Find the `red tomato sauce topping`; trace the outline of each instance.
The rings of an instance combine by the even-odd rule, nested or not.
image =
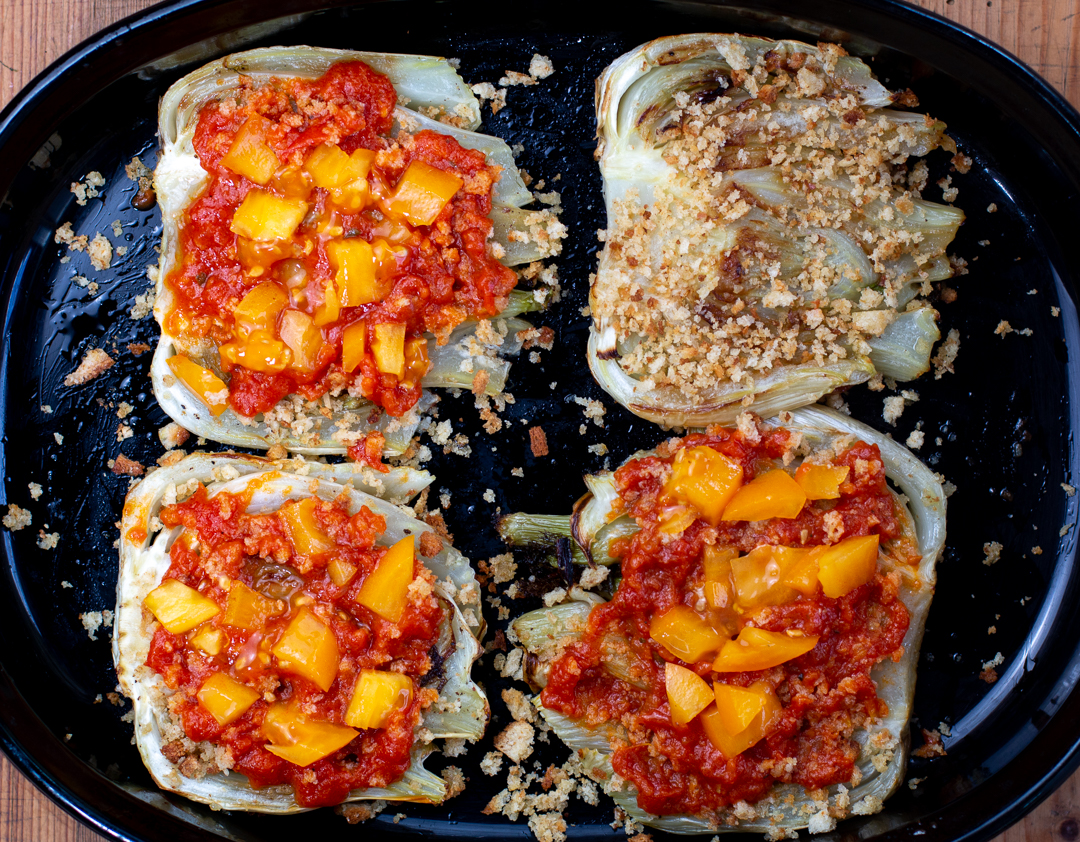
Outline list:
[[[166,527],[185,527],[170,549],[171,564],[158,591],[178,581],[215,603],[220,611],[189,630],[174,634],[161,625],[153,636],[147,663],[173,692],[168,706],[192,741],[208,741],[229,751],[232,771],[244,774],[256,789],[280,783],[293,786],[298,804],[311,807],[341,803],[353,789],[385,786],[401,778],[409,766],[415,731],[423,709],[438,697],[437,689],[423,686],[448,610],[429,587],[415,588],[415,579],[434,580],[414,556],[408,600],[397,622],[391,622],[363,604],[363,585],[391,551],[375,543],[386,527],[384,518],[363,506],[351,517],[343,503],[316,500],[288,503],[274,514],[246,514],[251,493],[209,495],[202,485],[189,500],[162,509],[161,518]],[[409,677],[412,692],[399,696],[385,714],[383,727],[349,728],[350,707],[363,670]],[[223,681],[248,708],[223,725],[220,708],[206,694],[208,682]],[[275,716],[294,729],[300,749],[310,752],[299,766],[271,751],[282,732],[270,724]],[[321,734],[304,736],[308,727],[344,736],[344,746],[326,753]],[[175,746],[166,745],[162,751],[176,763]]]
[[[622,578],[611,601],[592,608],[583,636],[568,645],[553,664],[542,703],[592,728],[616,722],[612,743],[614,770],[637,788],[639,806],[652,814],[705,814],[739,802],[760,800],[777,782],[794,782],[810,789],[852,781],[859,752],[852,732],[888,712],[869,673],[884,658],[900,659],[910,615],[898,596],[899,575],[871,569],[868,580],[836,598],[826,597],[817,583],[811,596],[791,591],[783,599],[760,598],[753,608],[740,608],[740,580],[724,578],[726,608],[705,600],[706,555],[721,548],[733,557],[767,544],[809,549],[836,542],[837,523],[843,525],[843,540],[877,534],[884,550],[907,564],[919,560],[887,482],[878,447],[857,441],[828,464],[849,469],[837,499],[807,501],[796,517],[710,523],[700,516],[678,534],[661,531],[670,503],[668,480],[676,452],[704,446],[725,456],[742,471],[742,484],[777,468],[791,441],[786,430],[760,428],[760,441],[749,442],[739,431],[714,428],[660,447],[657,455],[631,461],[617,470],[614,477],[621,505],[637,522],[641,530],[611,549],[620,558]],[[702,705],[711,705],[716,685],[755,686],[782,705],[756,743],[727,757],[706,732],[705,721],[718,707],[710,706],[684,724],[675,724],[665,676],[669,663],[684,666],[713,686]],[[768,669],[714,672],[715,649],[695,661],[683,661],[656,639],[654,621],[675,607],[689,610],[727,642],[747,626],[792,635],[792,641],[816,635],[819,641],[806,653]]]
[[[426,332],[444,345],[453,329],[468,318],[490,318],[504,309],[517,276],[490,255],[492,189],[501,168],[487,165],[484,153],[462,147],[454,138],[427,130],[390,138],[396,94],[389,80],[359,61],[337,63],[318,79],[275,79],[256,88],[248,79],[238,90],[201,108],[193,146],[210,180],[181,220],[178,264],[165,281],[175,297],[165,327],[188,344],[206,336],[220,349],[220,360],[203,355],[195,361],[218,377],[210,385],[176,366],[172,369],[214,410],[226,406],[217,393],[227,384],[229,406],[249,418],[271,409],[288,393],[314,400],[329,392],[367,398],[396,417],[411,409],[421,394],[420,380],[430,367]]]

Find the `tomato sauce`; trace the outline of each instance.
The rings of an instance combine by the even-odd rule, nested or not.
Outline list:
[[[163,508],[161,518],[166,527],[185,527],[170,549],[171,564],[163,580],[176,579],[226,608],[229,588],[240,582],[276,604],[278,612],[254,631],[225,624],[225,610],[188,633],[174,634],[159,626],[153,637],[147,665],[161,675],[171,691],[170,709],[193,741],[209,741],[230,751],[233,771],[244,774],[256,789],[280,783],[293,786],[299,805],[311,807],[341,803],[353,789],[385,786],[399,779],[410,765],[415,730],[423,709],[438,696],[435,690],[422,688],[447,610],[434,595],[411,599],[397,624],[387,621],[356,601],[362,584],[388,550],[374,543],[385,529],[385,519],[364,507],[350,517],[342,504],[319,501],[313,511],[318,531],[333,543],[332,555],[301,556],[279,514],[246,514],[250,494],[219,493],[211,499],[201,485],[190,500]],[[391,670],[411,676],[416,689],[407,705],[393,711],[384,729],[361,729],[348,745],[302,768],[270,752],[261,726],[271,704],[283,703],[315,720],[341,725],[361,669]],[[340,659],[333,682],[326,693],[310,679],[283,668],[271,650],[300,608],[314,613],[332,629]],[[261,695],[239,719],[222,726],[198,700],[197,693],[211,675],[223,672]],[[336,585],[327,568],[330,557],[354,566],[357,572],[346,584]],[[193,643],[191,638],[208,629],[224,635],[220,650],[213,655]],[[431,576],[416,560],[413,576]]]
[[[712,656],[691,665],[679,660],[650,636],[650,621],[678,604],[702,610],[703,555],[707,545],[732,547],[745,554],[761,544],[812,547],[827,543],[826,513],[839,512],[846,537],[875,534],[885,543],[904,545],[902,517],[886,485],[884,467],[877,447],[857,441],[831,463],[851,468],[837,499],[808,502],[796,518],[749,522],[721,522],[715,528],[699,518],[677,536],[660,532],[664,485],[676,450],[705,445],[741,465],[745,482],[777,466],[790,442],[786,431],[761,429],[761,441],[750,442],[738,431],[714,428],[659,449],[660,454],[628,462],[614,473],[621,504],[642,529],[611,551],[620,558],[622,578],[612,600],[591,610],[584,635],[567,646],[553,665],[542,698],[543,704],[590,727],[618,723],[612,741],[614,770],[637,788],[639,806],[652,814],[707,814],[743,800],[751,803],[765,796],[777,782],[794,782],[810,789],[852,781],[859,749],[851,735],[870,719],[887,714],[887,705],[879,698],[869,671],[884,658],[900,658],[910,615],[898,596],[899,574],[878,572],[867,582],[836,599],[825,597],[819,585],[814,597],[799,595],[784,604],[753,608],[726,628],[729,638],[748,623],[774,633],[792,630],[820,637],[816,646],[805,654],[771,669],[738,673],[712,673]],[[727,757],[709,740],[699,715],[684,725],[674,725],[665,684],[665,661],[688,667],[708,681],[746,687],[762,681],[778,696],[783,708],[762,740],[733,757]],[[900,553],[909,564],[918,558]]]
[[[232,313],[248,291],[271,279],[289,294],[288,307],[315,317],[336,274],[326,247],[332,241],[382,238],[400,248],[393,266],[386,268],[388,289],[381,299],[356,306],[342,306],[339,314],[319,325],[319,347],[302,366],[293,359],[248,365],[226,360],[199,360],[227,381],[230,406],[248,418],[270,410],[287,394],[295,393],[311,401],[327,393],[361,395],[397,417],[408,411],[421,396],[420,379],[429,365],[426,355],[412,360],[404,374],[386,369],[368,347],[361,360],[346,370],[342,352],[344,328],[354,324],[377,325],[404,324],[407,338],[431,334],[442,344],[463,320],[491,318],[504,309],[517,276],[490,256],[492,190],[501,169],[487,164],[483,152],[463,148],[453,137],[428,131],[389,137],[396,94],[389,80],[359,61],[337,63],[320,79],[276,79],[257,87],[250,82],[201,110],[193,140],[199,161],[211,177],[181,219],[177,265],[165,281],[175,296],[167,325],[172,334],[190,341],[207,337],[220,347],[240,336]],[[414,160],[455,175],[463,183],[430,225],[401,221],[388,210],[387,200]],[[231,229],[235,212],[254,189],[305,202],[306,216],[290,237],[271,243],[246,241]],[[343,204],[329,190],[314,186],[304,163],[320,144],[351,153],[361,149],[376,152],[361,201]],[[267,184],[259,184],[223,165],[243,126],[256,114],[261,142],[273,150],[280,164]],[[280,329],[274,338],[288,341]]]

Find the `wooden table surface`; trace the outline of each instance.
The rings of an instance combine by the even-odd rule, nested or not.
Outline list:
[[[920,5],[989,37],[1031,65],[1067,97],[1074,106],[1080,107],[1080,0],[918,0]],[[152,0],[0,0],[0,109],[41,70],[75,44],[118,19],[153,5]],[[104,838],[81,825],[43,795],[0,754],[0,842],[98,842]],[[993,842],[1046,842],[1058,839],[1074,842],[1080,837],[1080,771],[1033,812]]]

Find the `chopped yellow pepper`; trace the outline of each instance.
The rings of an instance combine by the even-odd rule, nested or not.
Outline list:
[[[199,400],[204,403],[215,417],[221,415],[228,407],[229,390],[224,381],[211,371],[197,364],[183,354],[178,354],[168,358],[167,363],[174,376],[192,391]]]
[[[365,580],[356,598],[358,602],[386,620],[396,623],[400,620],[408,601],[408,589],[414,577],[414,536],[408,535],[397,542],[390,548]]]
[[[322,530],[315,514],[317,503],[316,498],[307,498],[297,501],[288,501],[280,508],[278,514],[282,521],[297,553],[304,556],[318,556],[333,551],[337,545]]]
[[[213,600],[176,579],[167,579],[149,593],[144,600],[144,605],[165,629],[173,634],[180,634],[195,628],[220,612],[220,608]]]
[[[253,189],[247,194],[234,214],[230,230],[239,236],[262,242],[287,239],[291,237],[306,215],[309,208],[308,202],[297,199],[285,199],[265,190]]]
[[[373,335],[371,339],[371,350],[375,358],[376,366],[380,372],[394,375],[401,379],[404,375],[405,365],[404,347],[406,326],[402,323],[395,323],[389,324],[384,323],[373,325]]]
[[[704,593],[707,604],[713,609],[723,609],[731,606],[733,599],[732,560],[738,556],[738,551],[733,548],[709,545],[705,547],[703,558],[704,576]]]
[[[714,700],[713,690],[706,681],[690,669],[670,662],[665,662],[665,685],[673,723],[677,725],[685,724],[691,721]]]
[[[409,676],[389,671],[363,669],[356,685],[344,718],[346,724],[359,729],[384,729],[394,711],[404,710],[411,702],[413,691],[413,682]]]
[[[738,604],[745,608],[755,608],[770,605],[784,604],[795,598],[795,591],[784,582],[784,572],[802,555],[808,554],[807,550],[762,544],[745,556],[738,556],[730,562]]]
[[[820,638],[816,635],[793,636],[789,633],[775,632],[748,626],[743,629],[736,639],[725,642],[713,663],[713,670],[717,672],[741,672],[762,670],[777,666],[802,655],[813,649]]]
[[[319,355],[324,343],[321,331],[315,325],[311,316],[299,310],[287,309],[281,315],[279,331],[282,340],[292,353],[292,367],[307,372],[312,372],[318,367]]]
[[[725,508],[741,486],[743,473],[741,466],[707,445],[678,450],[672,465],[672,473],[665,484],[662,496],[685,503],[693,507],[711,525],[717,525]]]
[[[203,624],[190,639],[190,644],[211,657],[218,655],[222,650],[226,641],[225,633],[220,629],[208,624]]]
[[[342,559],[334,558],[327,565],[327,571],[331,580],[336,586],[341,587],[347,584],[357,572],[356,566]]]
[[[737,491],[724,510],[722,517],[722,521],[758,521],[773,518],[795,518],[806,503],[806,495],[801,488],[787,472],[780,469],[774,469],[760,475]]]
[[[276,328],[278,316],[289,303],[288,295],[281,286],[273,282],[263,282],[249,290],[233,311],[233,317],[240,336],[245,336],[255,331],[273,332]]]
[[[267,133],[275,124],[258,114],[253,114],[245,122],[238,131],[229,150],[221,160],[221,165],[233,172],[261,185],[267,184],[280,164],[278,157],[266,142]]]
[[[385,207],[389,215],[403,218],[413,225],[431,225],[464,183],[462,179],[453,173],[444,171],[418,160],[413,160],[402,176]]]
[[[718,632],[704,619],[690,608],[678,604],[659,617],[654,617],[650,623],[650,636],[674,656],[688,663],[695,663],[706,655],[716,651],[724,644],[724,637]]]
[[[310,152],[304,163],[304,169],[311,174],[314,184],[318,187],[326,189],[342,188],[360,179],[366,179],[375,158],[375,152],[361,148],[356,150],[350,155],[336,146],[322,144]]]
[[[838,466],[804,463],[797,468],[794,479],[803,490],[808,500],[835,499],[840,498],[840,486],[846,480],[850,470],[847,466]]]
[[[233,366],[241,366],[250,370],[271,373],[281,372],[290,364],[292,357],[291,352],[283,341],[276,338],[269,331],[255,330],[250,335],[238,340],[222,344],[219,348],[222,360]]]
[[[869,535],[850,538],[823,550],[818,559],[818,577],[825,595],[831,598],[839,598],[859,586],[871,581],[876,573],[880,539],[878,535]]]
[[[282,669],[308,679],[325,692],[329,691],[337,674],[339,663],[339,649],[333,630],[324,622],[308,609],[302,609],[290,622],[271,651],[278,660]]]
[[[262,725],[263,736],[270,742],[264,747],[277,756],[298,766],[305,767],[347,746],[359,733],[355,729],[309,718],[283,703],[277,703],[268,709]]]
[[[702,715],[702,723],[709,739],[726,758],[730,759],[747,750],[766,736],[774,726],[782,707],[776,695],[763,682],[755,682],[748,689],[719,683],[714,685],[716,705],[707,709]]]
[[[335,280],[339,295],[341,307],[354,307],[381,301],[391,292],[391,283],[387,280],[377,277],[374,251],[371,244],[361,238],[350,238],[330,241],[326,246],[327,254],[331,265],[335,270]]]
[[[265,626],[268,618],[282,612],[283,606],[272,600],[265,597],[241,582],[235,580],[230,586],[223,622],[231,627],[252,631],[260,630]]]
[[[365,322],[355,322],[344,328],[342,339],[342,368],[347,373],[352,373],[361,365],[365,354],[367,329]]]
[[[214,718],[221,725],[228,725],[241,717],[261,697],[259,692],[241,683],[225,673],[218,672],[210,676],[202,685],[197,693],[198,701]]]

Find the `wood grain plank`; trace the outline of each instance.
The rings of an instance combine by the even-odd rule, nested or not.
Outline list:
[[[1080,107],[1080,0],[919,0],[918,5],[971,29],[1006,48],[1033,67],[1067,97],[1074,106]],[[121,18],[153,5],[152,0],[0,0],[0,109],[42,69],[80,41]],[[0,755],[0,842],[104,842],[104,838],[85,827],[57,807]],[[1032,813],[993,842],[1076,842],[1080,837],[1080,771]]]

